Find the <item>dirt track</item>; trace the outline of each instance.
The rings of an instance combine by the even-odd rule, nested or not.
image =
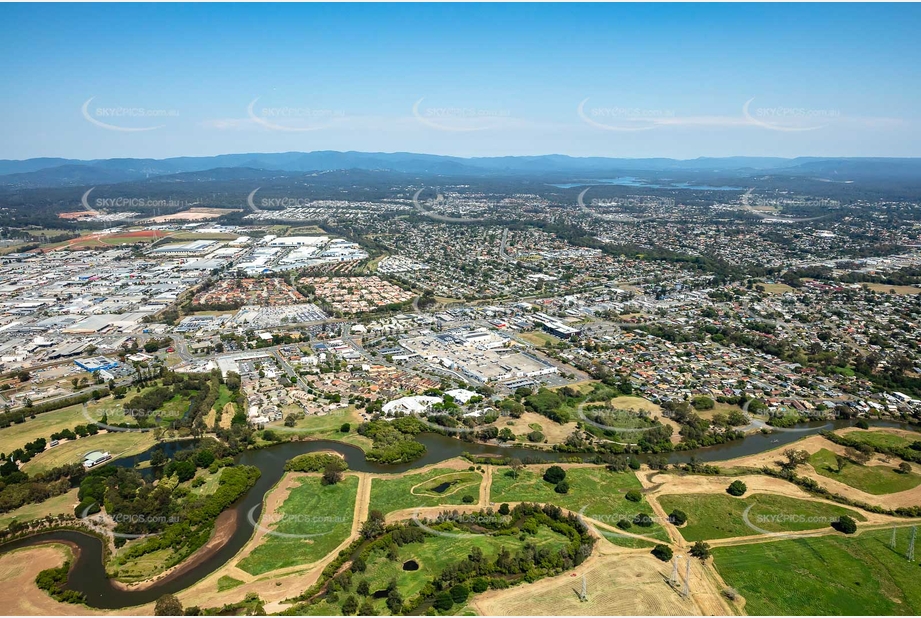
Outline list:
[[[730,610],[722,600],[715,582],[720,581],[707,573],[713,569],[693,559],[691,569],[691,598],[684,598],[680,593],[683,583],[683,562],[680,576],[682,580],[676,591],[668,582],[672,567],[652,557],[646,549],[635,550],[620,548],[600,539],[593,555],[573,571],[530,584],[524,584],[505,590],[487,592],[475,597],[470,605],[482,615],[560,615],[565,616],[628,615],[730,615]],[[583,575],[586,579],[588,602],[579,601]]]

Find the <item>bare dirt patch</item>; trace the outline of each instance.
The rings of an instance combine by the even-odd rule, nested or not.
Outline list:
[[[86,606],[59,602],[51,598],[47,593],[36,586],[35,579],[39,572],[46,569],[59,567],[70,558],[71,549],[61,544],[47,544],[14,551],[0,555],[0,580],[3,584],[0,588],[0,613],[7,615],[32,615],[36,616],[49,615],[124,615],[127,610],[109,611],[92,609]],[[153,604],[128,609],[133,615],[153,615]]]
[[[236,409],[233,403],[229,403],[224,406],[220,422],[220,427],[226,429],[230,429],[233,418],[236,413]]]
[[[189,209],[191,210],[151,218],[146,221],[157,223],[161,223],[173,221],[198,221],[212,219],[235,212],[240,212],[239,209],[194,208],[193,208]]]
[[[540,426],[540,431],[548,442],[547,446],[562,443],[573,432],[576,427],[575,421],[561,425],[545,417],[532,412],[526,412],[518,419],[502,417],[492,425],[499,429],[508,428],[517,436],[526,435],[534,430],[531,425]],[[528,443],[540,445],[542,443]]]
[[[671,572],[671,566],[651,556],[647,550],[619,551],[612,555],[593,556],[573,571],[554,577],[500,591],[490,591],[476,597],[471,604],[480,615],[552,615],[575,616],[618,615],[661,615],[703,615],[697,597],[707,597],[706,607],[709,613],[727,614],[728,610],[719,601],[718,594],[701,574],[704,567],[696,560],[692,566],[692,580],[701,590],[694,590],[690,599],[686,599],[668,585],[667,580]],[[579,598],[583,574],[586,579],[588,602],[582,602]]]

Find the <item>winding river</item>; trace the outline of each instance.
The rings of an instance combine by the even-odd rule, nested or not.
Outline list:
[[[82,592],[91,608],[118,609],[152,602],[164,594],[177,592],[189,587],[221,567],[243,548],[254,532],[245,515],[255,507],[258,519],[264,495],[283,477],[285,462],[300,454],[322,451],[335,451],[343,455],[351,470],[380,474],[395,474],[441,462],[459,456],[463,453],[515,457],[525,460],[557,461],[566,454],[530,449],[471,443],[432,433],[419,435],[418,441],[426,446],[426,455],[410,463],[387,465],[368,462],[360,448],[339,442],[322,440],[283,443],[262,449],[242,452],[235,459],[235,464],[256,466],[263,472],[255,485],[231,510],[236,522],[228,540],[216,550],[202,559],[185,563],[155,584],[143,589],[126,589],[107,578],[103,561],[103,543],[99,538],[78,531],[62,530],[42,533],[16,540],[0,546],[0,552],[46,543],[65,542],[78,550],[68,579],[68,588]],[[756,454],[788,444],[824,429],[836,429],[852,425],[850,421],[808,423],[797,428],[768,435],[758,434],[718,446],[669,454],[671,463],[685,463],[694,455],[699,461],[712,462]],[[115,465],[133,466],[150,458],[149,451],[136,456],[115,461]],[[194,446],[194,441],[170,443],[168,452]],[[879,421],[874,426],[911,429],[907,424]]]

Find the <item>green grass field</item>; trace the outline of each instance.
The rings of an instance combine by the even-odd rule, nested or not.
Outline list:
[[[397,580],[397,588],[405,599],[418,594],[423,587],[447,567],[456,564],[468,556],[473,547],[479,547],[488,559],[494,559],[504,547],[514,554],[527,542],[535,544],[539,547],[557,551],[565,545],[565,537],[542,526],[534,536],[528,536],[524,542],[517,536],[481,536],[458,538],[435,536],[428,536],[423,543],[406,544],[398,549],[397,561],[390,561],[383,551],[374,552],[368,561],[366,572],[353,575],[352,593],[339,593],[339,603],[349,594],[353,594],[358,581],[368,580],[370,592],[385,589],[392,578]],[[338,603],[332,604],[325,601],[309,607],[307,613],[311,615],[334,615],[342,613]],[[379,615],[389,615],[385,599],[372,600]],[[403,571],[402,566],[407,560],[415,560],[420,568],[415,571]],[[455,606],[454,610],[460,611],[463,607]],[[362,598],[356,595],[361,603]]]
[[[904,474],[895,470],[895,466],[890,467],[877,465],[863,466],[850,462],[846,463],[841,472],[838,472],[836,457],[832,452],[826,449],[822,449],[809,457],[809,462],[818,474],[874,495],[881,495],[909,490],[921,484],[921,476],[916,473]]]
[[[25,522],[42,518],[47,515],[74,514],[74,508],[79,501],[77,497],[78,488],[75,488],[66,493],[38,503],[24,505],[19,508],[0,515],[0,529],[6,528],[12,521]]]
[[[153,446],[156,441],[152,432],[143,433],[139,432],[114,432],[112,433],[101,433],[74,441],[64,442],[58,446],[44,451],[22,466],[22,470],[30,475],[64,465],[82,462],[85,454],[95,450],[109,451],[114,459],[120,456],[125,456],[139,453]]]
[[[260,526],[285,535],[306,535],[302,537],[290,537],[267,534],[263,537],[263,542],[238,564],[239,568],[255,576],[278,569],[315,562],[328,554],[347,538],[351,530],[358,484],[358,478],[349,474],[339,484],[323,486],[319,477],[302,477],[291,491],[274,518],[268,521],[263,517]]]
[[[657,544],[655,543],[636,538],[618,534],[612,531],[595,527],[599,533],[609,542],[615,545],[632,549],[647,548],[652,548]],[[634,527],[629,531],[642,535],[641,528]]]
[[[88,423],[82,412],[82,405],[76,405],[36,415],[35,420],[27,417],[25,422],[0,429],[0,452],[9,453],[18,448],[23,447],[26,443],[38,438],[44,438],[50,441],[51,434],[80,425],[84,425]]]
[[[832,536],[713,548],[715,566],[728,585],[739,591],[746,599],[745,612],[752,615],[921,615],[921,588],[918,584],[919,566],[905,559],[909,528],[899,528],[896,552],[889,548],[890,530],[866,532],[854,537]]]
[[[490,499],[494,503],[511,502],[527,502],[550,503],[575,512],[583,512],[586,516],[613,526],[621,519],[631,520],[639,513],[652,514],[652,509],[645,498],[638,504],[625,499],[626,492],[632,489],[641,490],[642,486],[633,472],[612,473],[603,468],[572,468],[567,471],[566,481],[571,485],[568,494],[556,493],[554,486],[543,480],[541,473],[527,468],[521,471],[517,479],[510,476],[506,468],[500,468],[494,473]],[[663,528],[656,523],[649,527],[632,526],[629,532],[664,540],[668,538]]]
[[[308,415],[297,420],[294,428],[285,428],[288,432],[296,429],[296,433],[310,434],[315,433],[321,433],[328,434],[329,439],[338,439],[347,434],[342,434],[339,430],[344,423],[350,423],[352,433],[360,423],[360,419],[352,408],[338,410],[333,413],[321,416],[315,415]],[[300,411],[300,406],[292,405],[290,409]]]
[[[791,532],[826,528],[830,530],[831,521],[842,515],[849,515],[857,521],[866,521],[865,517],[852,510],[819,502],[766,494],[753,494],[738,498],[723,494],[686,494],[659,496],[658,501],[668,514],[677,507],[688,515],[688,523],[678,530],[687,541],[706,540],[757,535],[759,531],[747,525],[742,515],[749,505],[754,505],[748,515],[749,521],[755,526],[769,532]]]
[[[218,579],[217,586],[218,592],[221,592],[232,589],[239,586],[243,584],[244,582],[236,579],[229,576],[223,576]]]
[[[107,566],[107,572],[111,577],[115,577],[120,581],[127,583],[143,581],[157,575],[165,570],[166,566],[173,557],[173,550],[168,548],[155,551],[121,563],[120,558],[131,547],[144,541],[138,539],[127,543],[111,558]]]
[[[843,435],[848,438],[854,440],[876,447],[906,447],[913,442],[907,438],[896,434],[871,429],[871,430],[850,431]],[[921,433],[917,439],[921,441]]]
[[[476,499],[479,495],[479,487],[482,481],[482,474],[471,471],[461,471],[445,468],[436,468],[422,473],[410,474],[393,478],[372,478],[370,508],[378,510],[386,514],[394,511],[416,507],[425,507],[445,505],[462,505],[463,495],[471,495]],[[453,484],[440,494],[431,489],[445,482]]]

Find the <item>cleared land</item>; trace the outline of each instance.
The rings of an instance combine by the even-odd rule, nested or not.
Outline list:
[[[921,484],[921,475],[914,473],[904,473],[898,472],[892,467],[884,465],[859,465],[848,461],[839,473],[835,454],[826,449],[822,449],[810,456],[809,461],[817,474],[840,482],[870,494],[881,495],[910,490]]]
[[[653,415],[657,415],[661,414],[661,407],[645,398],[633,396],[620,396],[609,400],[609,405],[615,408],[627,410],[647,411]]]
[[[904,295],[917,294],[921,293],[921,288],[913,286],[903,285],[890,285],[875,283],[864,284],[865,285],[875,292],[890,293],[893,291],[898,295]]]
[[[545,467],[529,468],[519,471],[517,478],[513,477],[510,470],[499,468],[494,475],[491,489],[490,500],[497,504],[505,502],[525,502],[548,503],[576,512],[582,512],[585,516],[612,526],[622,519],[631,521],[640,513],[653,516],[652,508],[645,497],[638,503],[627,500],[625,496],[628,490],[642,490],[642,486],[633,472],[612,473],[603,468],[568,468],[566,478],[570,488],[567,494],[560,494],[555,491],[555,486],[542,479]],[[667,540],[664,529],[657,523],[649,527],[633,526],[628,532]]]
[[[568,572],[555,577],[501,591],[490,591],[473,598],[472,605],[481,615],[520,616],[538,615],[587,616],[612,615],[630,616],[635,615],[701,615],[693,599],[686,599],[665,583],[671,571],[669,566],[645,552],[639,554],[603,556],[591,559],[573,572]],[[580,602],[581,578],[584,574],[588,591],[588,602]],[[699,567],[696,563],[692,573],[692,581],[700,582]]]
[[[525,437],[534,430],[542,432],[549,445],[561,443],[576,429],[577,422],[573,421],[565,424],[559,424],[533,412],[526,412],[519,418],[501,417],[491,425],[500,430],[507,427],[515,434],[519,441],[530,443]]]
[[[95,450],[109,451],[113,458],[139,453],[153,446],[156,442],[153,432],[115,432],[111,433],[101,433],[74,441],[65,442],[54,448],[44,451],[22,466],[22,471],[32,474],[49,470],[63,465],[81,462],[86,454]]]
[[[793,291],[793,288],[785,284],[773,283],[760,283],[759,286],[763,287],[766,293],[775,295],[782,294]]]
[[[73,515],[75,506],[80,502],[77,497],[78,489],[75,488],[68,492],[38,503],[24,505],[19,508],[0,515],[0,529],[6,528],[12,521],[25,522],[43,518],[48,515],[57,515],[64,514]]]
[[[921,434],[903,431],[898,432],[879,429],[868,430],[852,429],[854,430],[837,432],[850,439],[876,447],[884,447],[888,448],[909,446],[914,441],[921,440]]]
[[[334,485],[322,485],[320,476],[300,477],[276,512],[261,518],[259,525],[269,531],[263,538],[263,542],[238,563],[238,567],[249,574],[257,575],[288,567],[310,564],[323,558],[346,539],[351,531],[358,485],[358,477],[349,474],[341,482]]]
[[[179,212],[172,214],[153,217],[147,220],[150,222],[157,223],[161,223],[173,221],[198,221],[211,219],[236,212],[240,212],[240,209],[227,209],[203,207],[193,207],[188,210]],[[236,236],[231,237],[236,239]]]
[[[769,532],[792,532],[826,528],[830,530],[831,523],[842,515],[848,515],[859,522],[867,520],[864,516],[852,510],[825,503],[768,494],[753,494],[738,498],[723,494],[688,494],[684,495],[666,495],[658,497],[658,502],[668,514],[676,508],[686,512],[689,522],[679,529],[682,536],[688,541],[706,540],[750,536],[760,534],[756,527]],[[749,505],[754,505],[748,514],[748,520],[754,527],[748,525],[742,515]]]
[[[27,416],[24,423],[12,425],[6,428],[0,429],[0,452],[9,453],[18,448],[23,447],[26,443],[38,438],[45,438],[50,441],[51,434],[80,425],[86,425],[89,421],[83,416],[81,404],[57,410],[36,415],[34,420]]]
[[[435,468],[422,473],[405,475],[393,478],[373,478],[371,482],[371,493],[370,508],[387,514],[395,511],[417,507],[428,507],[444,505],[461,505],[463,497],[468,494],[478,499],[482,476],[479,472],[469,471],[460,471],[447,468]],[[447,484],[440,493],[433,490]]]
[[[728,585],[737,589],[746,599],[745,612],[753,615],[921,615],[921,586],[917,585],[919,567],[905,559],[909,529],[898,529],[896,552],[889,548],[890,530],[865,532],[856,537],[829,536],[714,548],[715,566]]]
[[[521,333],[519,336],[526,341],[536,346],[543,347],[548,344],[555,345],[561,341],[559,339],[541,331],[530,331]]]
[[[23,549],[0,555],[0,580],[3,584],[0,588],[0,606],[4,615],[26,615],[39,616],[62,615],[116,615],[123,614],[125,610],[108,611],[92,609],[84,605],[63,603],[52,599],[47,593],[36,586],[35,579],[39,572],[46,569],[59,567],[72,558],[72,551],[66,545],[54,544]],[[153,614],[153,603],[146,606],[132,609],[136,614]]]

